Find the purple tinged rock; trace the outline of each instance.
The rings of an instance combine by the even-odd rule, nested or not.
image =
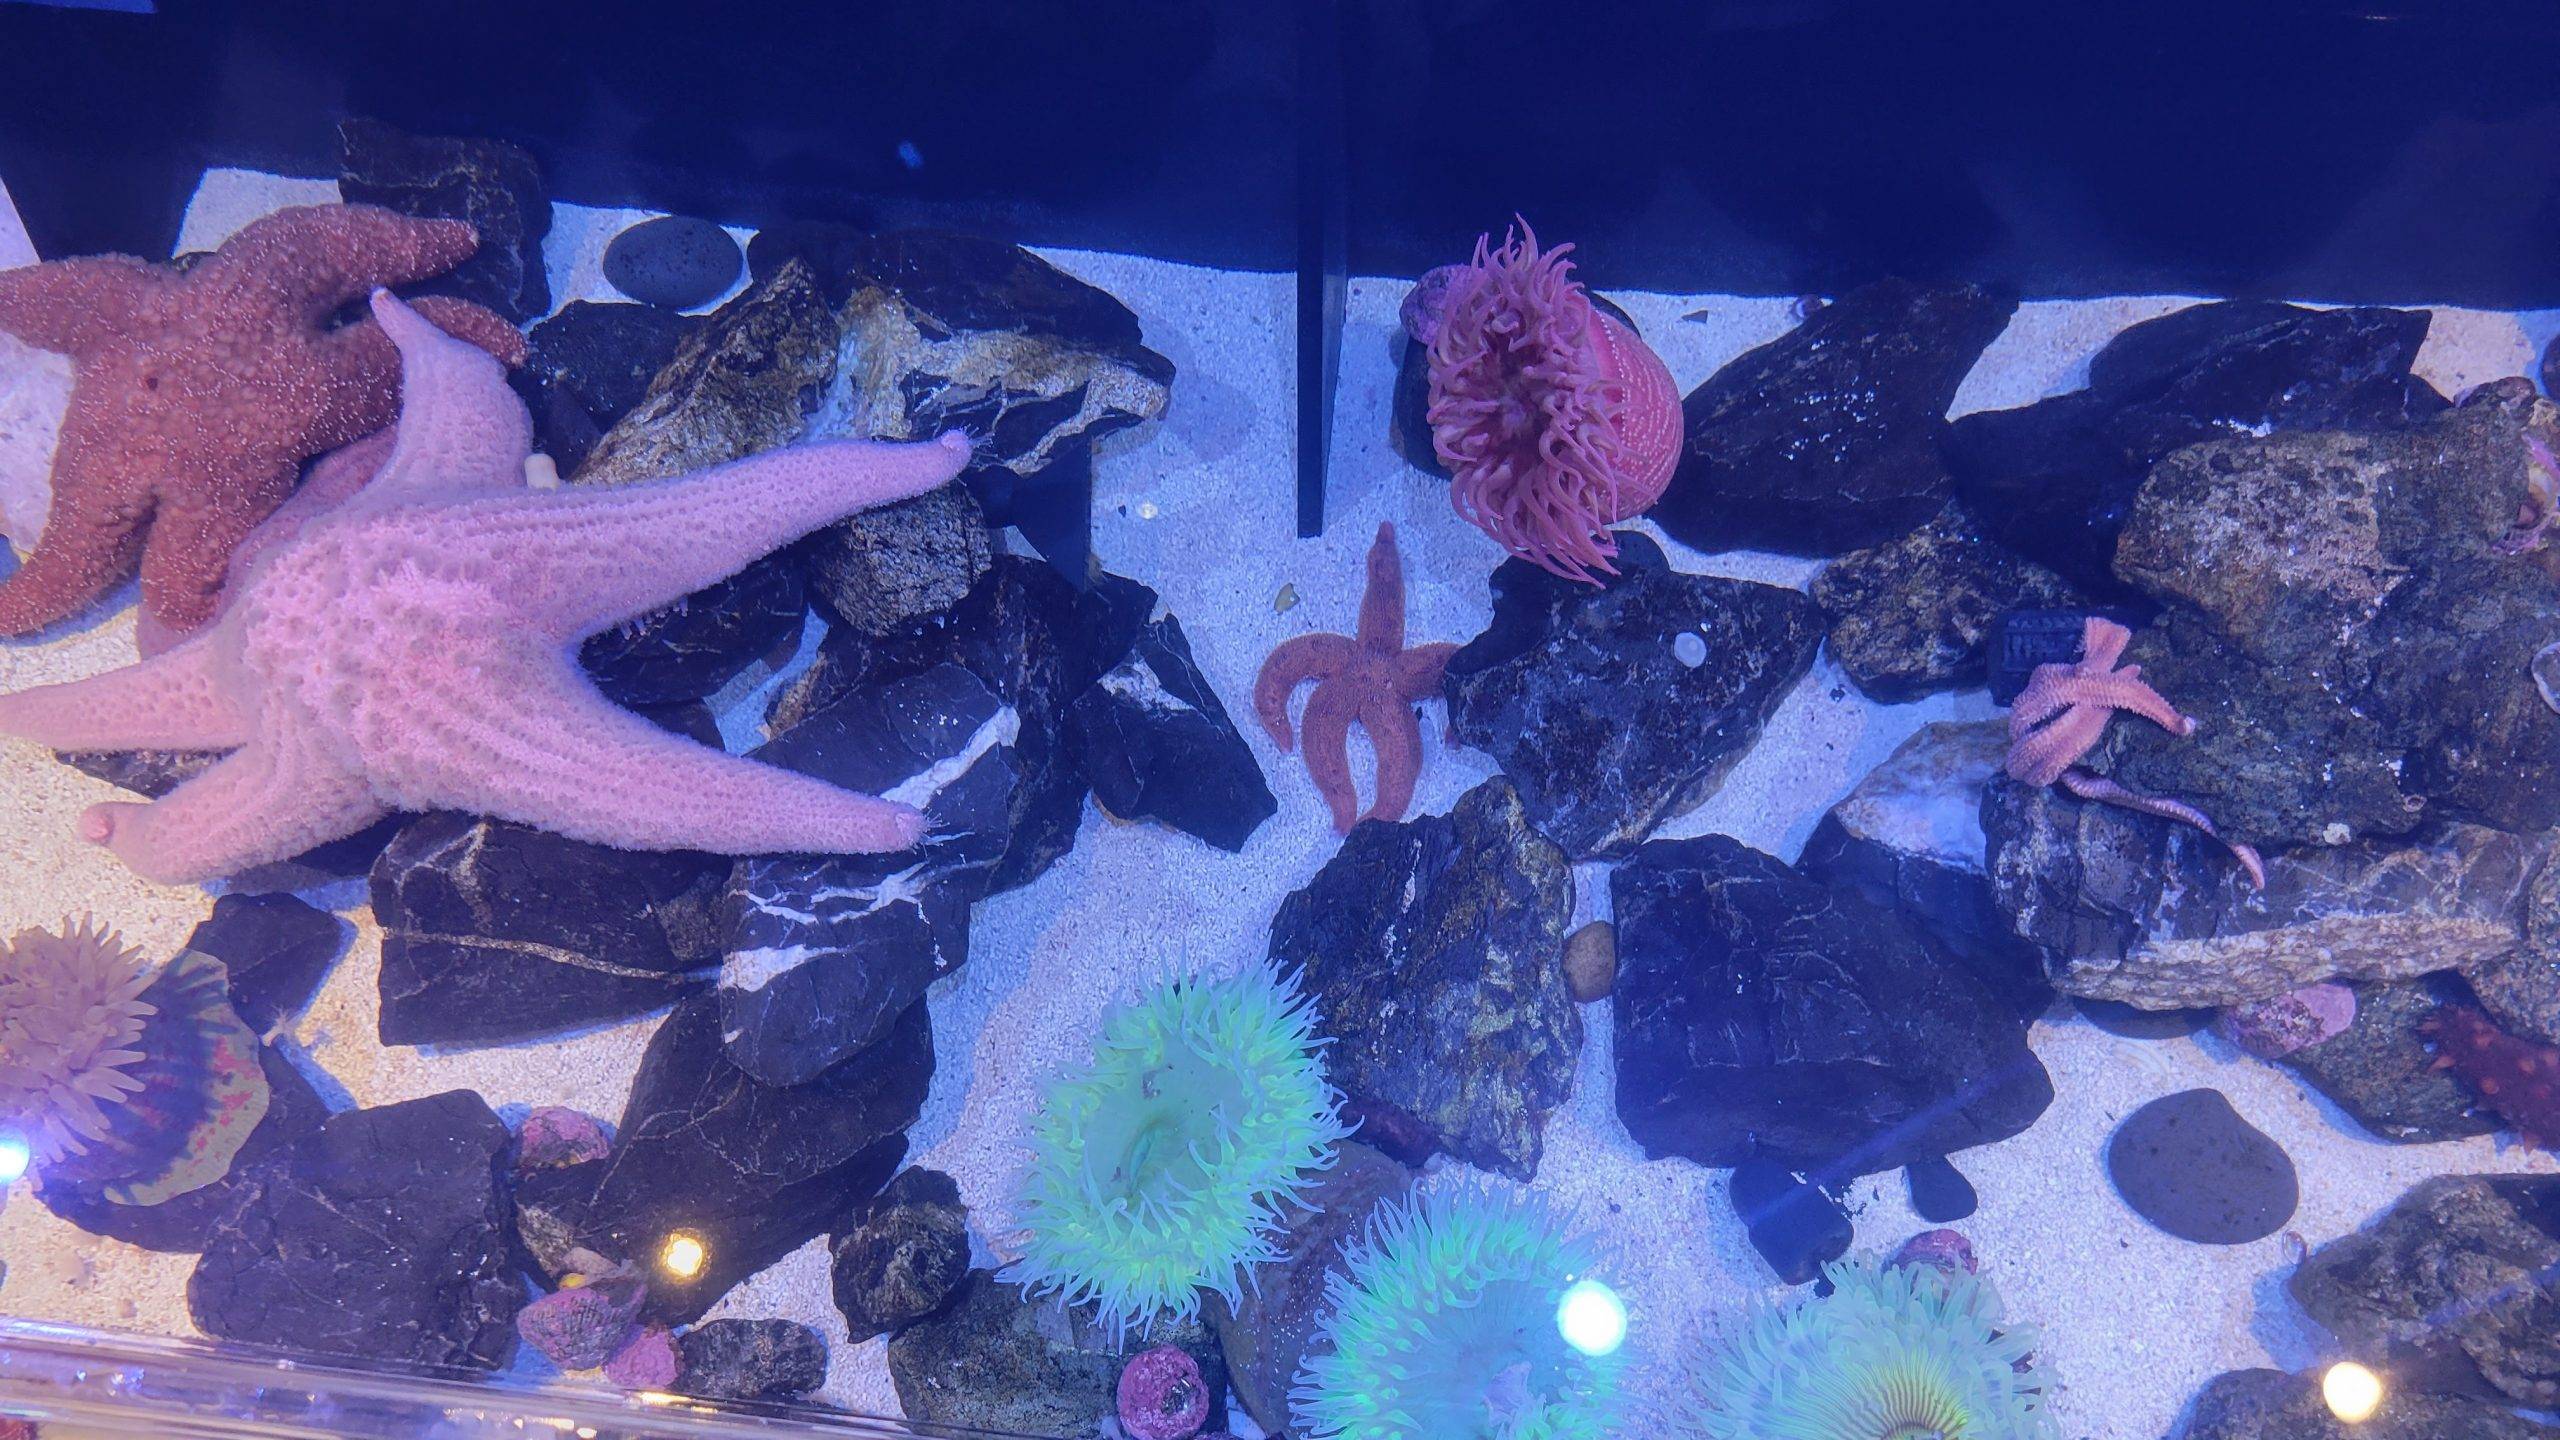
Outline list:
[[[522,1340],[566,1371],[600,1367],[616,1356],[631,1338],[636,1316],[646,1294],[646,1285],[635,1276],[608,1276],[588,1284],[568,1287],[529,1303],[517,1316],[517,1330]]]
[[[1918,1233],[1905,1242],[1895,1253],[1888,1264],[1895,1267],[1932,1266],[1951,1274],[1959,1270],[1970,1275],[1978,1271],[1978,1262],[1971,1243],[1960,1233],[1951,1229],[1939,1228]]]
[[[603,1366],[604,1377],[613,1384],[635,1390],[665,1390],[674,1384],[681,1367],[677,1348],[671,1331],[663,1325],[651,1324],[640,1329]]]
[[[521,1171],[558,1168],[607,1157],[612,1146],[601,1120],[568,1107],[547,1106],[537,1108],[528,1115],[522,1127],[516,1168]]]
[[[2325,980],[2267,999],[2234,1006],[2224,1012],[2218,1028],[2237,1046],[2267,1060],[2279,1058],[2344,1032],[2358,1013],[2355,992],[2345,984]]]

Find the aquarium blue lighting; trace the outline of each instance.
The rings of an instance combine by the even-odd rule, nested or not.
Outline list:
[[[1615,1353],[1622,1345],[1629,1327],[1625,1303],[1609,1286],[1588,1278],[1569,1287],[1558,1304],[1557,1325],[1565,1341],[1582,1354],[1597,1358]]]
[[[31,1158],[30,1146],[21,1136],[13,1132],[0,1131],[0,1186],[11,1184],[23,1176],[27,1169]]]

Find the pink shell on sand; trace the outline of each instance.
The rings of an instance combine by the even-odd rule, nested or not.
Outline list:
[[[2231,1007],[2220,1018],[2220,1029],[2236,1045],[2264,1059],[2275,1059],[2333,1037],[2348,1028],[2358,1011],[2354,991],[2342,982],[2326,981],[2304,986],[2275,997]]]
[[[1210,1399],[1207,1385],[1195,1360],[1179,1347],[1164,1344],[1134,1357],[1123,1370],[1116,1389],[1119,1420],[1132,1440],[1191,1440],[1206,1422]]]
[[[549,1106],[536,1108],[528,1114],[521,1130],[517,1167],[519,1171],[559,1168],[610,1155],[610,1141],[601,1122],[586,1113],[566,1107]]]
[[[665,1326],[652,1324],[640,1330],[602,1366],[604,1377],[613,1384],[632,1390],[665,1390],[675,1383],[680,1370],[679,1356],[671,1331]]]
[[[1978,1263],[1970,1242],[1960,1233],[1951,1229],[1940,1228],[1921,1232],[1910,1238],[1898,1249],[1889,1264],[1896,1267],[1927,1265],[1952,1273],[1959,1270],[1970,1275],[1978,1270]]]

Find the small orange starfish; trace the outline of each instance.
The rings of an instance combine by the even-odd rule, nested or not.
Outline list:
[[[2072,795],[2183,822],[2224,843],[2247,872],[2255,889],[2264,889],[2266,876],[2261,858],[2252,847],[2223,839],[2207,815],[2183,802],[2138,794],[2114,781],[2078,767],[2078,761],[2094,747],[2117,709],[2135,713],[2182,737],[2192,735],[2197,725],[2141,679],[2141,667],[2117,664],[2132,635],[2124,626],[2094,615],[2085,622],[2082,659],[2072,664],[2051,663],[2037,667],[2011,707],[2009,726],[2011,745],[2003,766],[2010,778],[2039,787],[2060,783]]]
[[[1368,582],[1360,607],[1356,637],[1322,632],[1286,641],[1268,657],[1255,686],[1255,708],[1265,728],[1284,755],[1295,750],[1288,713],[1290,698],[1301,683],[1316,681],[1300,725],[1308,771],[1330,806],[1337,831],[1347,833],[1359,817],[1401,821],[1409,807],[1422,763],[1421,734],[1412,706],[1436,692],[1456,644],[1443,642],[1406,649],[1405,598],[1401,561],[1392,524],[1382,524],[1368,557]],[[1365,817],[1360,815],[1346,746],[1349,726],[1356,719],[1367,733],[1378,760],[1375,798]]]

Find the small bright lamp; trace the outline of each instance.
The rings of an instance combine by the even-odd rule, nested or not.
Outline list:
[[[1557,1315],[1558,1329],[1568,1344],[1585,1356],[1600,1357],[1615,1353],[1623,1343],[1628,1329],[1627,1311],[1623,1301],[1608,1285],[1588,1279],[1570,1285],[1560,1300]]]
[[[2364,1422],[2378,1411],[2384,1396],[2384,1383],[2375,1372],[2357,1362],[2345,1361],[2331,1366],[2322,1377],[2322,1393],[2327,1406],[2337,1418],[2351,1424]]]

